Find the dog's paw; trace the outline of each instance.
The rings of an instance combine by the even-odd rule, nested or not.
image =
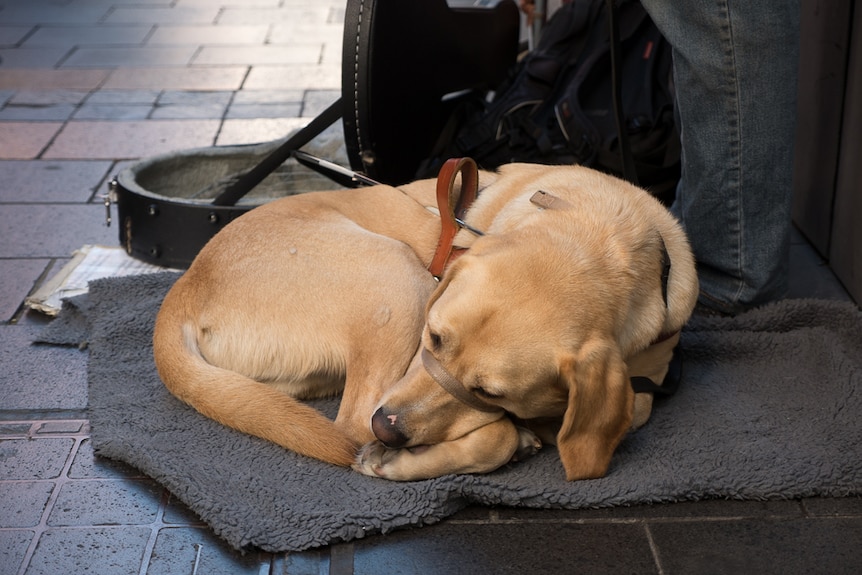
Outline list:
[[[542,443],[538,436],[530,430],[524,427],[516,426],[519,436],[519,443],[517,448],[511,459],[512,462],[522,461],[536,454],[542,448]]]
[[[361,448],[357,455],[356,460],[352,467],[355,470],[366,475],[385,478],[387,477],[385,465],[395,457],[395,454],[400,450],[389,448],[379,441],[375,441],[367,444]]]

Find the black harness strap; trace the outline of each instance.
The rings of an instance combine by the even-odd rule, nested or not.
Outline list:
[[[682,376],[682,360],[678,347],[674,348],[672,359],[668,366],[668,371],[661,386],[657,384],[647,377],[641,376],[637,376],[630,378],[630,383],[635,393],[651,393],[657,396],[668,397],[676,393],[679,387]]]

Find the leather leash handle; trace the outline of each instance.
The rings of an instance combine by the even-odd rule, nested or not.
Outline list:
[[[441,168],[437,179],[436,196],[441,219],[441,232],[437,248],[431,263],[428,268],[432,275],[436,278],[440,278],[451,256],[454,238],[460,228],[455,218],[463,218],[463,214],[475,199],[478,192],[478,168],[474,160],[470,158],[453,158],[446,161]],[[455,181],[459,174],[461,178],[460,196],[455,197]]]

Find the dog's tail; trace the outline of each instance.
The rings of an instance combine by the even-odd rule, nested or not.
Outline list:
[[[229,427],[273,442],[297,453],[342,466],[350,466],[354,461],[359,445],[323,414],[308,405],[269,386],[235,372],[208,363],[199,350],[196,330],[177,294],[169,293],[156,319],[154,335],[154,358],[159,375],[171,393],[204,415]]]

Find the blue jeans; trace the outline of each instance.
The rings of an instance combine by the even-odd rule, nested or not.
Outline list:
[[[688,233],[698,265],[702,305],[726,313],[735,313],[783,297],[787,291],[791,226],[791,204],[799,42],[799,0],[642,0],[642,4],[673,47],[678,116],[682,146],[682,175],[672,209]]]

